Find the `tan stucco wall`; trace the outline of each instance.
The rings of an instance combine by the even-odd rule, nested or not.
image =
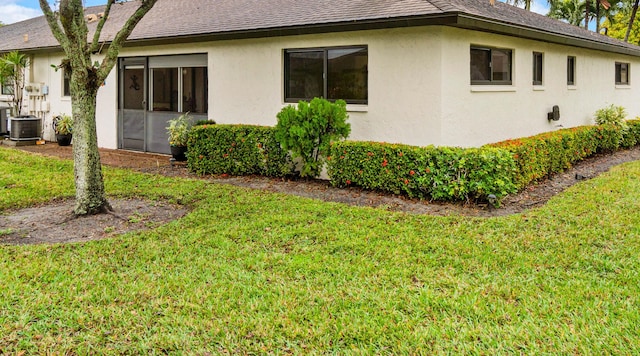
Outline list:
[[[49,53],[32,56],[32,64],[27,76],[31,82],[48,86],[49,94],[41,99],[49,102],[49,112],[41,112],[36,108],[30,107],[28,100],[23,111],[32,113],[36,111],[36,115],[43,119],[44,140],[54,140],[55,136],[52,127],[52,117],[63,113],[68,114],[72,113],[70,97],[63,96],[63,71],[52,67],[60,64],[63,57],[61,53]],[[99,91],[97,101],[97,121],[98,143],[99,147],[112,148],[117,148],[117,94],[116,71],[113,71],[106,80],[104,85]],[[100,56],[95,59],[100,60]]]
[[[450,145],[475,146],[506,139],[527,136],[566,127],[593,124],[593,116],[596,110],[610,104],[620,105],[626,108],[630,118],[640,116],[640,103],[638,92],[640,81],[640,59],[633,57],[515,38],[480,32],[450,28],[444,28],[445,45],[443,49],[443,65],[442,140]],[[513,84],[509,87],[475,86],[470,85],[469,65],[471,44],[513,49]],[[532,55],[533,51],[544,53],[543,86],[533,86],[532,81]],[[615,61],[631,63],[631,85],[615,87]],[[576,56],[576,86],[567,86],[567,56]],[[561,116],[559,121],[548,122],[547,115],[554,105],[559,105]]]
[[[275,125],[277,114],[285,104],[283,94],[283,53],[284,49],[358,45],[368,45],[368,96],[368,105],[350,105],[351,139],[399,142],[422,145],[439,140],[438,115],[440,99],[439,89],[440,53],[440,28],[375,31],[223,42],[212,43],[209,50],[211,115],[218,123],[243,123]]]
[[[640,116],[640,103],[636,81],[640,81],[640,59],[492,34],[435,26],[420,28],[396,29],[213,42],[146,47],[126,47],[121,52],[121,57],[200,53],[207,53],[209,70],[209,117],[219,123],[237,123],[275,125],[277,112],[285,105],[283,95],[283,53],[284,49],[360,45],[367,45],[369,53],[368,105],[350,105],[351,139],[407,143],[414,145],[444,145],[475,146],[504,139],[526,136],[563,127],[589,124],[594,111],[611,103],[626,107],[631,117]],[[506,88],[471,86],[469,82],[469,49],[471,44],[513,49],[513,85]],[[97,110],[99,143],[100,147],[117,148],[117,77],[115,69],[99,92]],[[49,85],[51,109],[46,126],[50,131],[50,116],[63,112],[71,113],[70,100],[62,97],[62,73],[54,71],[50,64],[59,65],[61,57],[58,53],[35,56],[33,80]],[[631,86],[622,90],[614,85],[614,61],[631,62]],[[544,86],[535,89],[531,83],[532,54],[533,50],[544,53]],[[566,58],[569,54],[577,57],[577,86],[569,88],[566,84]],[[548,123],[546,114],[553,105],[560,105],[561,121]],[[51,132],[47,131],[44,138],[51,139]]]

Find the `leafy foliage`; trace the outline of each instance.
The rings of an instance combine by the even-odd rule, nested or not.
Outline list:
[[[197,121],[193,124],[193,126],[208,125],[212,125],[217,123],[214,120],[202,119]]]
[[[621,106],[616,106],[612,104],[604,108],[597,110],[595,114],[595,122],[599,125],[607,124],[611,124],[619,126],[624,126],[624,121],[627,115],[625,108]]]
[[[63,135],[68,135],[73,133],[73,119],[70,115],[66,114],[60,114],[54,118],[53,123],[54,130],[56,134]]]
[[[25,81],[25,69],[29,64],[29,59],[26,54],[23,54],[17,51],[13,51],[3,55],[0,59],[0,85],[4,85],[11,86],[11,92],[10,96],[11,100],[11,111],[12,116],[18,116],[22,114],[23,98],[23,91],[26,84]]]
[[[193,128],[189,136],[187,157],[189,169],[199,174],[220,174],[243,175],[258,174],[268,176],[282,177],[292,174],[293,164],[287,151],[283,150],[275,138],[274,128],[263,126],[239,125],[201,125]]]
[[[584,126],[550,132],[524,138],[504,141],[488,145],[488,146],[502,148],[511,152],[516,162],[517,172],[515,182],[518,188],[522,188],[532,182],[563,171],[569,168],[575,163],[598,152],[614,151],[620,148],[622,137],[622,132],[618,126],[608,124],[595,126]]]
[[[622,40],[624,40],[626,33],[628,29],[628,25],[630,20],[630,11],[621,11],[614,15],[611,20],[605,20],[603,26],[608,28],[607,34],[608,36]],[[636,20],[633,24],[631,30],[628,40],[629,43],[636,44],[640,44],[640,21]]]
[[[627,148],[632,147],[640,143],[640,118],[632,120],[627,120],[625,123],[628,129],[624,133],[622,139],[621,146]]]
[[[291,150],[293,158],[301,158],[303,163],[299,173],[303,177],[318,177],[323,167],[325,158],[328,154],[331,142],[348,137],[351,129],[346,111],[346,102],[339,99],[334,104],[324,99],[314,98],[310,103],[299,101],[297,108],[291,105],[284,108],[277,114],[278,122],[275,128],[276,139],[285,150]]]
[[[469,149],[431,146],[423,147],[387,143],[346,141],[333,143],[329,159],[328,170],[332,185],[341,186],[355,185],[368,189],[386,191],[411,197],[426,198],[437,200],[453,200],[486,199],[489,194],[495,195],[498,199],[516,191],[514,183],[515,163],[508,151],[492,148],[475,148]]]
[[[173,146],[187,146],[188,136],[189,132],[192,127],[192,123],[193,119],[189,113],[187,112],[174,119],[168,120],[169,126],[165,128],[167,129],[169,143]]]
[[[620,134],[619,138],[621,146],[630,147],[629,144],[633,145],[632,142],[631,137],[627,138],[629,127],[625,120],[627,115],[625,108],[621,106],[614,106],[612,103],[611,105],[601,109],[597,110],[595,114],[595,122],[599,125],[612,125],[618,127],[620,130]]]

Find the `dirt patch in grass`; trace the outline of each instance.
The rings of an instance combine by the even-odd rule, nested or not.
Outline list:
[[[109,199],[114,211],[110,213],[75,218],[73,214],[74,200],[61,201],[11,212],[0,216],[0,243],[11,244],[68,243],[98,240],[116,236],[128,232],[150,229],[181,217],[188,211],[182,207],[169,204],[137,199]]]

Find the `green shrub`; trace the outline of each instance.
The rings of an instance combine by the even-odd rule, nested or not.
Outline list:
[[[293,164],[287,152],[281,148],[279,143],[275,139],[275,133],[272,127],[246,125],[201,125],[193,128],[190,133],[187,157],[189,170],[201,174],[215,174],[248,175],[255,174],[269,176],[282,177],[292,174]]]
[[[627,116],[625,108],[621,106],[614,106],[612,103],[611,105],[601,109],[597,110],[595,114],[595,120],[596,124],[601,125],[608,124],[619,125],[617,126],[623,125],[626,117]]]
[[[632,147],[640,143],[640,118],[637,118],[633,120],[627,120],[626,123],[628,126],[628,130],[623,138],[622,146],[627,148]]]
[[[198,120],[192,125],[194,126],[211,125],[215,124],[217,123],[213,120],[203,119],[199,120]]]
[[[276,132],[276,138],[283,148],[291,151],[293,158],[301,158],[302,162],[300,173],[301,177],[317,177],[321,172],[325,158],[328,154],[331,142],[348,137],[350,130],[350,126],[347,122],[346,104],[342,99],[332,103],[324,99],[314,98],[310,103],[299,101],[297,108],[290,105],[284,108],[277,116],[278,122],[275,128]]]
[[[332,184],[336,186],[356,185],[368,189],[385,191],[424,199],[449,200],[485,199],[488,195],[493,194],[499,199],[516,191],[513,181],[515,169],[515,164],[509,152],[493,148],[473,148],[469,149],[442,147],[419,147],[406,145],[371,142],[361,142],[345,141],[333,143],[328,161],[328,171]]]
[[[171,146],[187,146],[187,142],[189,133],[192,127],[192,118],[188,111],[175,118],[168,121],[169,125],[166,129],[167,129],[168,139]]]
[[[620,127],[610,124],[604,124],[595,126],[583,126],[544,133],[534,136],[494,143],[486,146],[502,148],[511,152],[516,162],[516,185],[520,189],[532,182],[563,171],[571,167],[574,163],[599,152],[605,152],[614,151],[618,149],[622,140],[622,135]]]
[[[612,125],[618,127],[620,130],[620,135],[617,136],[619,142],[616,149],[621,146],[624,147],[630,147],[635,145],[634,138],[628,134],[629,127],[625,120],[627,115],[625,108],[621,106],[614,106],[612,103],[611,105],[596,111],[595,116],[595,121],[597,125]]]

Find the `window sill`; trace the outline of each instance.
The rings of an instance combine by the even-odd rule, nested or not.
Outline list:
[[[514,92],[516,91],[516,87],[511,85],[471,85],[471,92]]]
[[[616,84],[615,87],[617,89],[631,89],[631,86],[628,84]]]
[[[545,89],[546,88],[542,85],[535,85],[531,88],[535,91],[544,91]]]
[[[368,112],[368,105],[364,104],[347,104],[347,112]]]
[[[347,104],[346,108],[347,112],[368,112],[368,104]],[[284,102],[282,105],[283,108],[288,106],[292,106],[297,107],[297,102]]]
[[[575,85],[567,85],[567,90],[577,90],[577,86]]]

